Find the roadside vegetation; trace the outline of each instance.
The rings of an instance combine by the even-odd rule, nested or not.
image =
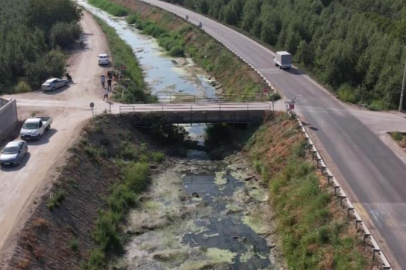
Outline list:
[[[119,253],[126,238],[120,227],[128,210],[133,207],[137,207],[140,196],[148,187],[152,174],[151,168],[159,168],[164,160],[167,147],[172,141],[178,142],[178,138],[183,138],[182,130],[174,126],[160,127],[158,119],[150,130],[140,130],[133,125],[134,121],[130,116],[123,116],[101,115],[90,121],[85,127],[80,140],[69,150],[70,154],[66,163],[62,168],[49,193],[41,198],[33,214],[24,226],[18,246],[10,263],[10,268],[22,269],[55,267],[56,261],[58,269],[104,269],[107,265],[107,257]],[[179,129],[181,135],[176,135]]]
[[[324,269],[373,269],[373,263],[370,253],[366,253],[361,238],[357,236],[354,226],[350,224],[345,212],[339,205],[327,187],[326,180],[316,172],[316,167],[306,155],[304,139],[296,127],[296,122],[289,119],[287,115],[280,114],[264,124],[254,135],[247,144],[245,150],[252,161],[254,168],[261,176],[262,183],[269,188],[269,196],[273,211],[273,218],[283,255],[289,269],[307,269],[311,270]]]
[[[96,20],[105,34],[112,56],[113,65],[116,67],[126,66],[126,70],[122,71],[123,79],[115,88],[115,93],[114,98],[120,102],[131,103],[148,103],[155,102],[156,98],[145,94],[145,85],[142,71],[137,60],[134,55],[130,46],[118,36],[115,30],[100,19],[95,17]],[[111,6],[103,6],[107,8]]]
[[[393,140],[402,148],[406,150],[406,133],[397,131],[395,132],[391,132],[389,133]]]
[[[406,54],[403,46],[406,40],[406,22],[404,18],[406,8],[402,0],[389,1],[383,0],[362,0],[358,1],[344,0],[306,0],[302,1],[272,0],[232,0],[228,1],[218,0],[214,1],[202,0],[164,0],[168,2],[179,4],[235,27],[271,46],[278,50],[289,50],[294,56],[294,60],[303,66],[322,82],[330,86],[341,100],[353,103],[366,104],[371,109],[377,110],[384,109],[394,109],[398,106],[404,61]]]
[[[158,41],[160,46],[167,50],[169,55],[176,57],[181,56],[191,57],[198,65],[204,68],[207,72],[215,77],[222,84],[225,94],[236,95],[229,97],[233,99],[243,99],[243,94],[254,98],[265,86],[261,78],[247,65],[240,60],[223,46],[202,31],[170,13],[153,8],[139,1],[105,0],[92,0],[95,5],[114,15],[112,6],[121,7],[126,9],[128,14],[127,22],[139,29],[145,34],[155,37]],[[109,8],[104,8],[103,2],[110,2]]]
[[[39,87],[42,82],[51,76],[58,77],[64,76],[65,68],[66,56],[63,51],[70,48],[79,37],[81,30],[78,23],[82,15],[81,11],[74,2],[67,0],[23,0],[19,1],[7,0],[0,0],[0,37],[2,41],[0,44],[0,94],[18,92],[27,92]]]

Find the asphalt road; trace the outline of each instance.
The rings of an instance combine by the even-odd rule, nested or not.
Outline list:
[[[278,89],[288,98],[297,97],[296,101],[298,112],[311,127],[311,132],[321,153],[336,177],[344,187],[347,193],[365,221],[394,268],[399,269],[406,269],[406,167],[405,163],[368,127],[355,116],[352,108],[340,102],[314,81],[295,67],[289,71],[283,71],[273,66],[273,53],[264,47],[239,33],[221,24],[178,6],[155,0],[143,0],[146,2],[155,5],[184,17],[188,14],[190,22],[196,24],[200,21],[203,25],[203,30],[233,50],[258,70]]]

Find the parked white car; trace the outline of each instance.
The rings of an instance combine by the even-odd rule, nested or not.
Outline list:
[[[56,78],[53,78],[49,79],[41,85],[41,89],[44,91],[54,91],[57,89],[68,85],[69,83],[67,80],[63,79]]]
[[[98,64],[101,65],[108,65],[110,63],[109,58],[110,57],[106,54],[99,54],[98,59]]]
[[[37,117],[35,118],[28,118],[24,123],[22,128],[20,132],[20,138],[24,140],[39,140],[42,135],[47,131],[50,129],[52,121],[52,117]]]

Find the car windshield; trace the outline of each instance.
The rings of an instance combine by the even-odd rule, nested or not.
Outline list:
[[[99,58],[107,58],[107,56],[99,56]]]
[[[16,146],[9,146],[11,147],[6,147],[0,152],[3,154],[14,154],[18,153],[18,147]]]
[[[24,129],[37,129],[38,127],[38,123],[25,123],[23,126]]]

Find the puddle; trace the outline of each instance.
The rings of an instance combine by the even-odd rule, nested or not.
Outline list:
[[[184,99],[194,101],[194,99],[187,96],[197,96],[197,100],[212,99],[216,97],[216,89],[211,85],[207,75],[204,71],[196,66],[191,59],[187,58],[169,57],[164,49],[160,48],[156,40],[149,36],[141,34],[135,27],[128,25],[125,19],[113,17],[101,10],[92,6],[83,0],[77,0],[78,4],[84,7],[90,12],[100,18],[116,30],[117,34],[133,49],[134,55],[138,60],[144,72],[145,80],[150,89],[151,93],[158,96],[159,101],[164,102],[169,102]]]

